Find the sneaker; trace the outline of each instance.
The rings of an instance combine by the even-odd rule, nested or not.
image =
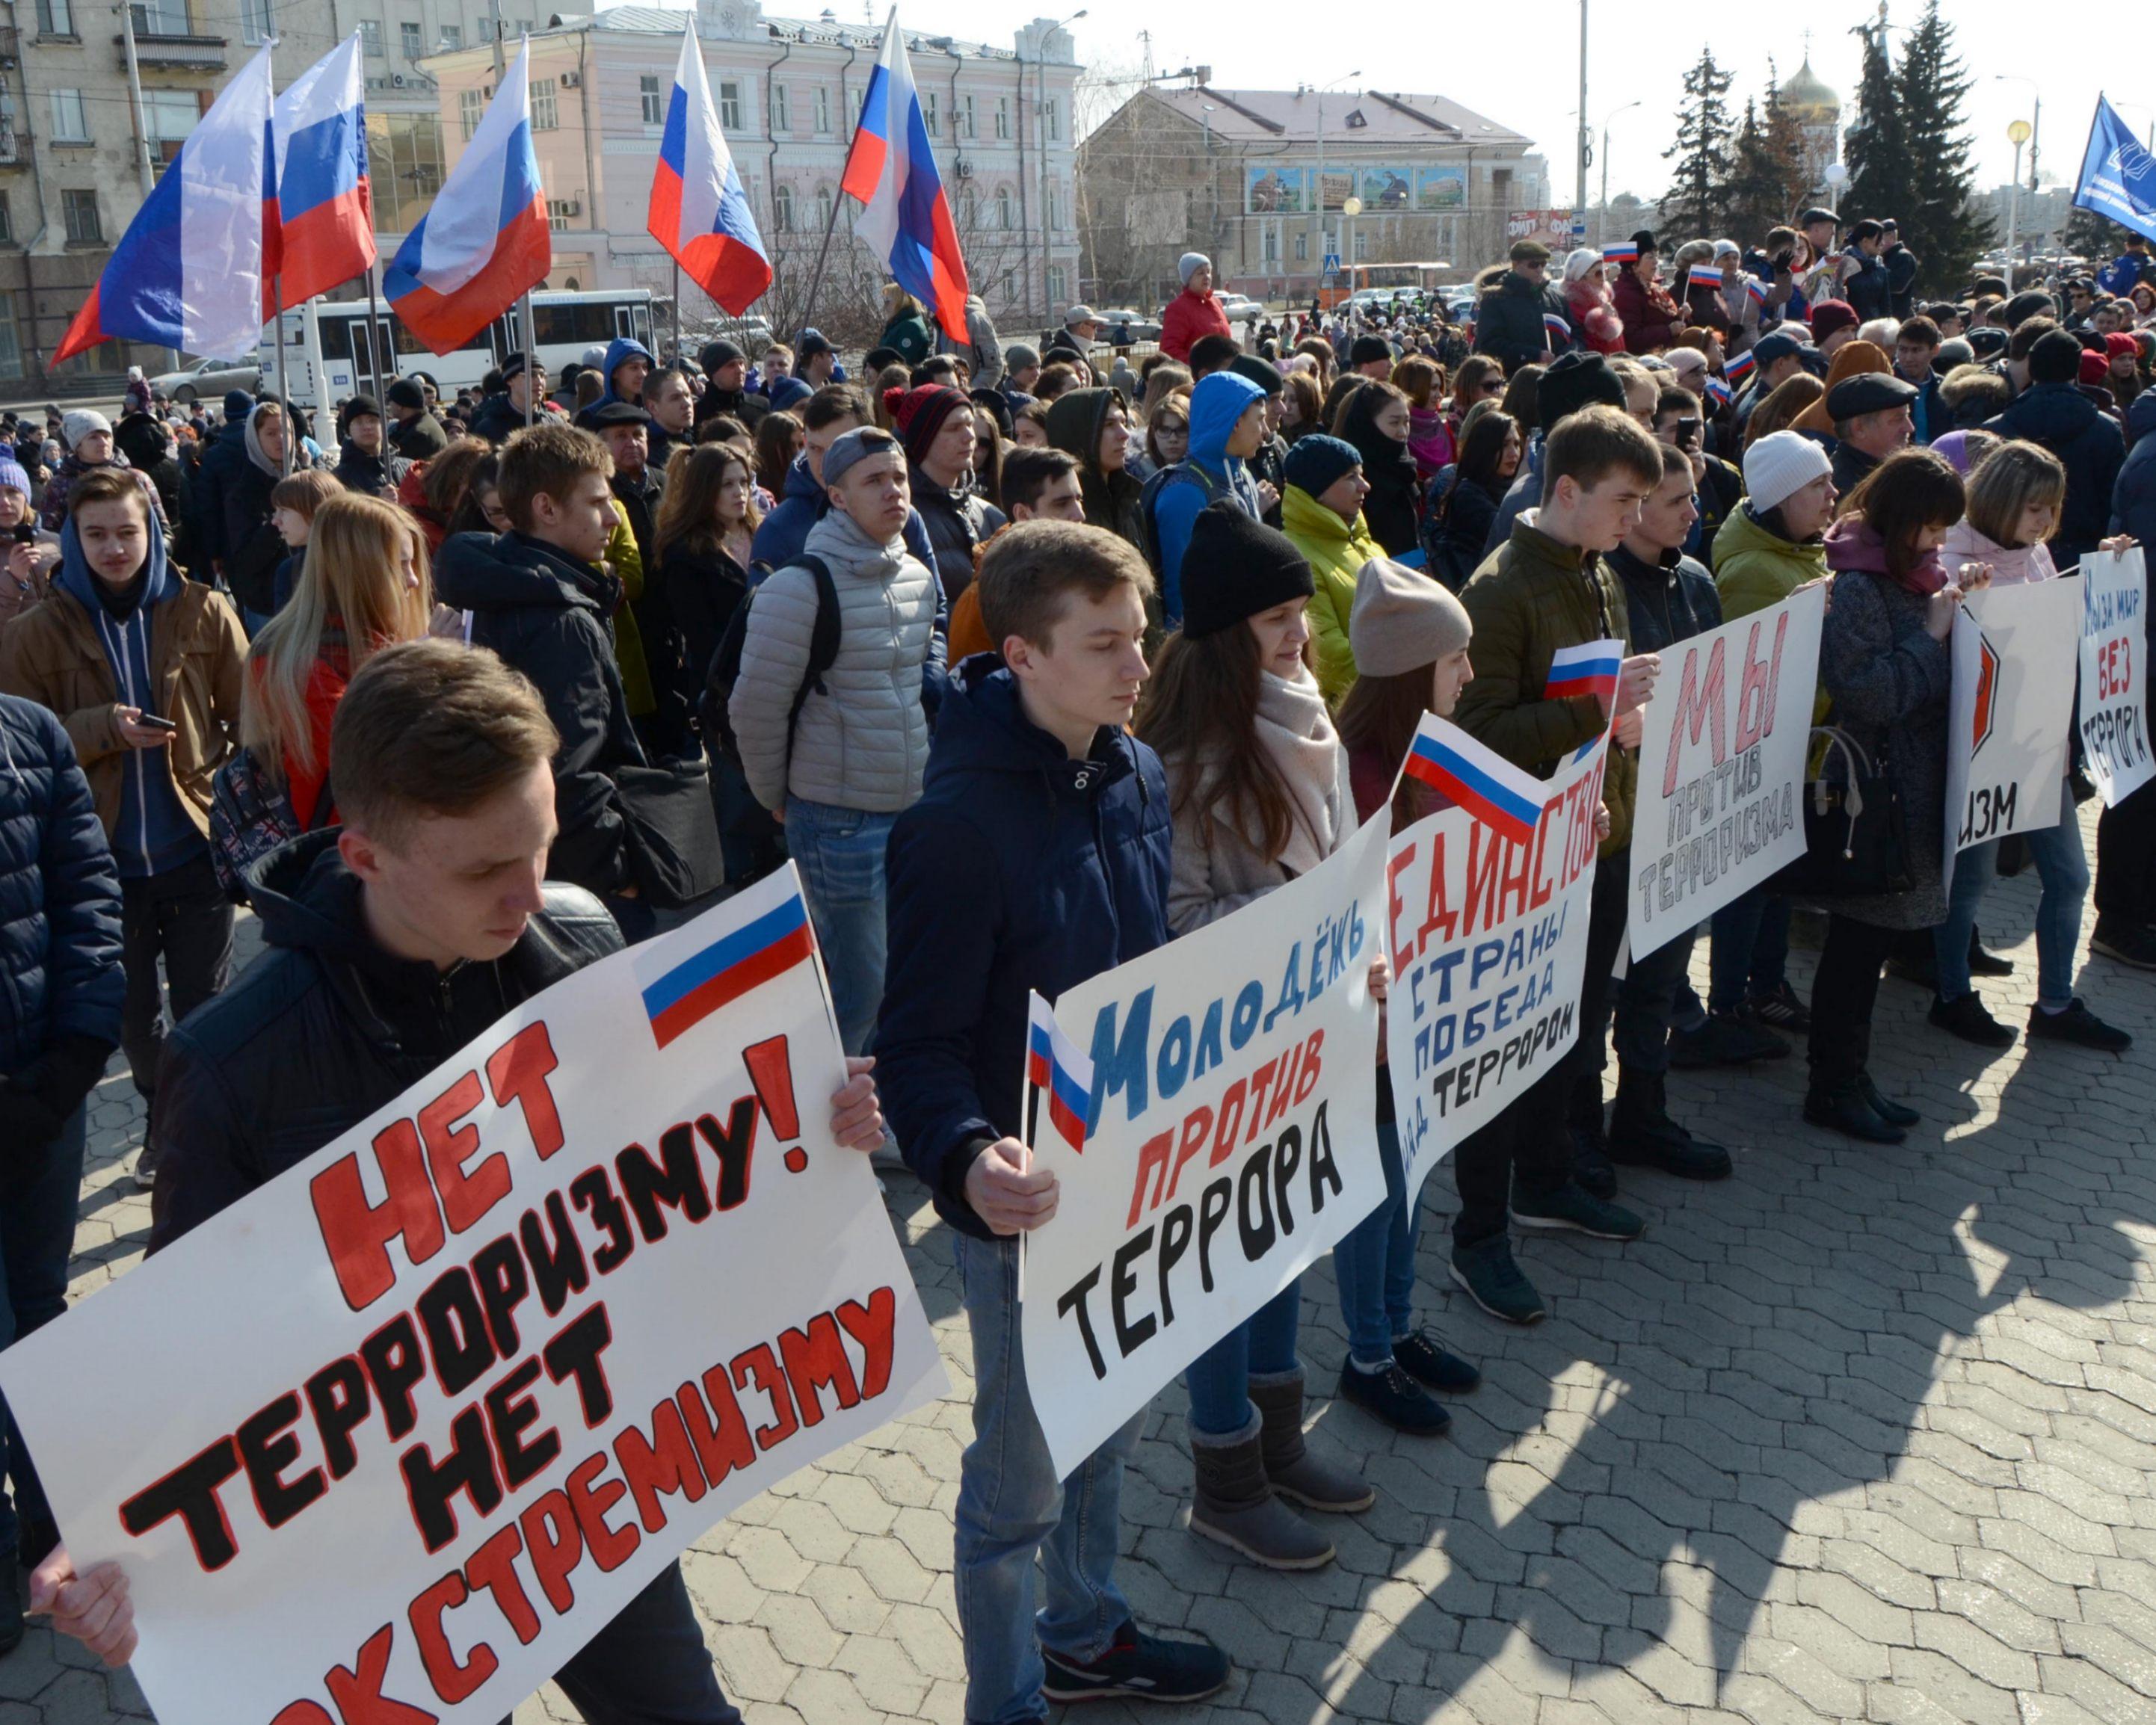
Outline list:
[[[1639,1216],[1587,1192],[1575,1180],[1540,1195],[1515,1191],[1511,1207],[1512,1219],[1522,1228],[1548,1231],[1577,1231],[1593,1237],[1622,1241],[1635,1241],[1644,1231],[1645,1222]]]
[[[1747,1002],[1751,1016],[1762,1025],[1795,1035],[1807,1034],[1811,1027],[1810,1014],[1786,979],[1767,995],[1753,995]]]
[[[1340,1398],[1361,1407],[1387,1426],[1413,1436],[1441,1436],[1450,1426],[1450,1415],[1394,1360],[1375,1371],[1363,1371],[1351,1359],[1342,1365],[1338,1390]]]
[[[1209,1641],[1189,1641],[1155,1637],[1140,1631],[1133,1621],[1125,1620],[1109,1651],[1093,1661],[1084,1663],[1044,1647],[1043,1696],[1050,1702],[1068,1702],[1103,1698],[1174,1703],[1193,1702],[1213,1695],[1225,1686],[1231,1668],[1225,1655]]]
[[[154,1189],[160,1152],[155,1144],[146,1142],[137,1156],[132,1176],[136,1187],[147,1192]]]
[[[1998,1049],[2010,1047],[2015,1040],[2012,1032],[1991,1016],[1979,996],[1973,992],[1948,1003],[1935,996],[1928,1016],[1929,1023],[1965,1042],[1979,1047]]]
[[[1740,1006],[1730,1011],[1711,1014],[1697,1031],[1672,1032],[1668,1061],[1672,1068],[1688,1070],[1748,1064],[1757,1061],[1786,1058],[1791,1052],[1790,1044],[1753,1022],[1747,1008]]]
[[[1518,1267],[1512,1254],[1509,1241],[1502,1234],[1470,1246],[1455,1246],[1447,1266],[1452,1280],[1486,1313],[1503,1321],[1522,1326],[1539,1322],[1548,1314],[1541,1297]]]
[[[1981,944],[1980,930],[1973,928],[1969,942],[1969,963],[1972,976],[2000,977],[2012,975],[2015,968],[2011,961],[1986,950]],[[2010,838],[2002,843],[2014,842]]]
[[[2145,927],[2107,924],[2100,918],[2092,934],[2091,951],[2137,969],[2156,970],[2156,931]]]
[[[2053,1014],[2038,1006],[2031,1009],[2027,1028],[2028,1040],[2057,1040],[2110,1053],[2123,1053],[2132,1047],[2132,1036],[2097,1017],[2077,996],[2066,1009]]]
[[[1456,1394],[1473,1391],[1481,1382],[1481,1374],[1474,1365],[1445,1349],[1427,1330],[1418,1330],[1405,1337],[1394,1339],[1394,1358],[1409,1375],[1425,1386],[1442,1392]]]

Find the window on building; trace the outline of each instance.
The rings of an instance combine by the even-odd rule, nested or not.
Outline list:
[[[494,38],[494,27],[491,15],[482,15],[477,21],[477,40],[481,43],[490,43]]]
[[[978,201],[972,186],[968,185],[961,191],[959,204],[959,218],[962,232],[970,234],[978,228]]]
[[[24,375],[22,351],[11,308],[0,307],[0,376],[19,377]]]
[[[468,142],[472,139],[485,112],[486,99],[484,90],[474,87],[459,92],[459,117],[462,139]]]
[[[192,131],[205,106],[203,98],[196,92],[184,90],[146,90],[142,96],[142,109],[154,170],[161,174],[163,167],[177,158],[184,141]]]
[[[1354,236],[1353,247],[1353,261],[1359,262],[1366,261],[1368,254],[1368,234],[1359,233]]]
[[[1279,233],[1276,228],[1269,226],[1263,230],[1263,260],[1269,264],[1277,263],[1279,257]]]
[[[86,120],[86,113],[81,91],[72,89],[56,89],[49,91],[52,140],[56,143],[89,143],[90,139]]]
[[[1043,109],[1045,137],[1051,141],[1060,141],[1060,98],[1050,98],[1045,103]]]
[[[103,243],[102,228],[95,191],[92,190],[64,189],[61,194],[67,243],[79,244],[98,244]]]
[[[464,47],[461,25],[444,24],[440,28],[440,47],[444,51],[459,51]]]
[[[0,243],[13,243],[13,237],[11,200],[7,192],[0,189]],[[0,316],[0,327],[8,328],[12,334],[12,319]]]
[[[443,179],[442,124],[437,114],[370,112],[366,118],[370,180],[375,218],[382,223],[382,232],[409,232],[429,207]]]
[[[571,200],[549,198],[547,202],[548,224],[551,231],[560,232],[567,230],[572,218],[577,212],[576,204]]]
[[[789,87],[783,84],[774,84],[771,88],[773,110],[773,129],[775,133],[790,131],[790,111]]]
[[[423,25],[418,22],[406,21],[399,24],[401,54],[408,61],[422,58],[424,51]]]
[[[1009,97],[1004,95],[997,96],[993,122],[993,136],[998,140],[1007,140],[1010,137],[1011,107]]]
[[[819,229],[829,228],[832,221],[834,192],[832,187],[827,185],[819,188],[816,195],[815,220]]]
[[[730,135],[736,134],[742,131],[742,95],[740,84],[733,81],[723,81],[719,85],[718,96],[721,130]]]
[[[157,37],[186,37],[192,33],[187,0],[136,0],[132,7],[134,27],[138,35]],[[249,6],[242,5],[243,28],[253,21],[254,12]],[[260,39],[251,36],[249,41]]]
[[[1009,231],[1013,226],[1013,202],[1010,192],[1008,187],[999,188],[996,194],[996,225],[999,230]]]
[[[1308,236],[1306,232],[1297,232],[1294,237],[1293,255],[1296,262],[1308,262]]]
[[[361,19],[359,23],[363,53],[369,57],[382,58],[384,53],[381,21],[372,19]]]
[[[74,35],[75,31],[72,12],[72,0],[38,0],[37,9],[38,28],[42,35]]]
[[[518,36],[527,36],[532,32],[533,20],[527,17],[516,19],[512,25],[505,25],[505,34],[512,33]]]
[[[271,0],[240,0],[239,13],[243,39],[249,44],[258,44],[270,38],[275,33],[272,13]]]
[[[643,122],[646,125],[664,125],[665,108],[660,78],[654,74],[639,76],[639,86]]]
[[[1045,227],[1051,233],[1060,228],[1059,191],[1056,184],[1050,182],[1044,186]]]
[[[794,203],[793,190],[789,185],[779,184],[773,188],[773,224],[775,233],[786,233],[793,232]]]
[[[1065,271],[1063,266],[1051,264],[1046,273],[1048,294],[1051,307],[1060,306],[1065,303]]]
[[[969,139],[978,138],[976,97],[969,93],[957,98],[958,105],[955,117],[959,136]]]
[[[558,130],[558,115],[556,79],[531,79],[529,88],[531,127],[534,131]]]
[[[865,89],[857,84],[850,90],[848,102],[849,131],[858,130],[865,97]]]
[[[937,96],[934,91],[921,91],[927,134],[932,137],[939,136],[939,118]]]
[[[814,130],[818,135],[828,135],[831,131],[829,92],[826,87],[819,86],[814,91]]]

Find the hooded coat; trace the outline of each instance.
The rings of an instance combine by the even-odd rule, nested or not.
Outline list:
[[[1349,637],[1349,626],[1359,572],[1366,562],[1385,555],[1384,550],[1371,535],[1363,514],[1350,523],[1301,487],[1290,484],[1283,494],[1283,532],[1312,566],[1315,589],[1307,612],[1315,644],[1316,677],[1327,701],[1336,707],[1356,679],[1357,669]]]
[[[627,399],[618,393],[615,385],[615,372],[621,365],[630,359],[641,357],[649,366],[655,368],[658,361],[648,348],[632,337],[615,337],[608,347],[601,366],[604,386],[601,394],[591,406],[598,407]]]
[[[554,765],[558,835],[548,860],[548,876],[603,894],[632,884],[624,811],[613,775],[621,767],[646,765],[617,661],[611,621],[624,599],[616,578],[533,538],[511,534],[458,533],[444,541],[433,566],[437,596],[444,605],[471,612],[470,641],[494,651],[534,683],[561,740]]]
[[[266,403],[251,409],[244,424],[239,441],[242,458],[228,474],[220,491],[221,520],[219,539],[225,580],[235,599],[244,609],[265,614],[273,609],[275,574],[287,550],[271,523],[270,496],[281,476],[279,463],[269,456],[259,439],[259,422]]]
[[[1353,397],[1341,418],[1337,435],[1354,447],[1362,457],[1363,476],[1372,489],[1363,504],[1363,517],[1371,535],[1391,556],[1401,556],[1419,548],[1420,525],[1420,489],[1414,461],[1405,441],[1384,435],[1375,424],[1377,406],[1388,398],[1369,390],[1360,390]]]
[[[2034,442],[2059,458],[2067,470],[2066,492],[2058,530],[2048,544],[2055,563],[2061,571],[2069,571],[2095,550],[2107,533],[2116,484],[2125,461],[2125,442],[2118,422],[2103,413],[2071,383],[2034,383],[1983,427],[2003,437]]]
[[[1151,533],[1158,545],[1165,617],[1172,627],[1181,622],[1180,571],[1197,514],[1219,497],[1229,497],[1254,520],[1262,519],[1261,499],[1241,458],[1228,455],[1226,447],[1238,422],[1253,404],[1263,402],[1265,394],[1257,384],[1233,372],[1223,371],[1200,380],[1191,397],[1189,435],[1186,456],[1178,470],[1200,469],[1164,479],[1152,494]]]
[[[921,796],[896,822],[887,857],[889,959],[875,1049],[879,1094],[910,1166],[931,1190],[938,1214],[954,1228],[985,1240],[990,1232],[964,1199],[963,1178],[982,1147],[1023,1129],[1015,1074],[1023,1068],[1029,990],[1052,997],[1167,943],[1172,829],[1167,784],[1158,755],[1122,729],[1103,728],[1083,762],[1026,719],[1013,678],[995,656],[970,657],[954,674],[941,713]]]
[[[1116,392],[1105,386],[1068,390],[1049,407],[1046,429],[1050,444],[1078,459],[1086,524],[1111,530],[1143,552],[1145,543],[1141,483],[1127,469],[1106,473],[1097,465],[1097,453],[1108,410],[1122,403]],[[1134,436],[1128,449],[1136,453],[1140,447]]]

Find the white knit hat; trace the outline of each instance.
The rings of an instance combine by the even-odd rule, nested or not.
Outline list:
[[[1178,270],[1181,281],[1186,287],[1197,270],[1208,265],[1210,260],[1206,255],[1194,251],[1183,253],[1178,261]]]
[[[112,428],[110,421],[100,412],[92,409],[83,408],[68,412],[62,416],[62,430],[68,447],[71,451],[85,436],[96,433],[110,433]]]
[[[1802,488],[1831,472],[1830,461],[1823,446],[1799,433],[1784,430],[1761,438],[1745,453],[1743,473],[1748,498],[1755,510],[1775,508]]]

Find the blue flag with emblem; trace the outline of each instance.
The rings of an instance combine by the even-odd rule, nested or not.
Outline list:
[[[2156,157],[2138,141],[2104,96],[2100,95],[2073,199],[2076,207],[2090,209],[2151,238],[2156,238]]]

